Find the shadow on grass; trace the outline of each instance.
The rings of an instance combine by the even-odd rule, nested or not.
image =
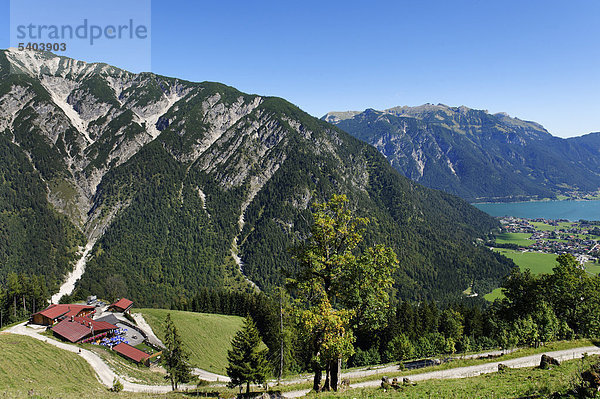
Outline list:
[[[270,390],[266,392],[262,391],[252,392],[248,394],[243,393],[241,394],[234,394],[230,393],[224,395],[224,393],[219,391],[179,391],[171,393],[183,397],[197,397],[220,398],[241,398],[248,399],[259,398],[263,398],[265,393],[269,395],[268,397],[272,399],[278,399],[283,398],[281,391]]]

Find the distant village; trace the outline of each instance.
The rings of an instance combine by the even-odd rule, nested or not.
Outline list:
[[[43,326],[56,337],[66,342],[97,345],[101,345],[136,363],[147,365],[158,361],[162,353],[160,349],[160,342],[152,342],[143,330],[137,327],[130,313],[133,303],[130,299],[122,298],[111,304],[107,304],[99,300],[94,296],[90,296],[85,304],[52,304],[45,309],[30,316],[29,324]],[[142,346],[144,350],[137,347]]]
[[[535,219],[528,219],[512,217],[501,217],[500,221],[504,232],[513,233],[527,233],[532,235],[529,238],[533,243],[527,246],[519,246],[522,251],[534,251],[555,254],[572,254],[582,266],[587,262],[597,262],[600,255],[600,222],[590,222],[586,221],[572,222],[563,219],[555,220],[539,218]],[[539,228],[534,224],[541,224],[547,225],[555,227],[555,229],[549,229]]]

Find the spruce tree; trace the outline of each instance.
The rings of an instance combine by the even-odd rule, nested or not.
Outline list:
[[[270,371],[270,367],[267,358],[267,349],[261,349],[261,340],[256,325],[250,316],[247,316],[241,330],[237,332],[232,341],[232,349],[228,351],[228,361],[229,365],[226,369],[227,375],[231,378],[230,387],[240,386],[245,383],[246,385],[246,393],[250,393],[250,383],[261,384],[265,382]]]
[[[173,391],[177,389],[179,383],[184,383],[189,382],[192,376],[191,373],[191,369],[188,362],[188,355],[184,349],[181,339],[169,313],[166,318],[165,323],[165,342],[166,349],[164,352],[164,363],[167,374],[164,379],[170,380]]]

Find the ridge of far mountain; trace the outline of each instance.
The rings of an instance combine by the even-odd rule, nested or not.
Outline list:
[[[560,195],[573,196],[600,191],[600,140],[598,135],[591,134],[577,138],[564,139],[552,136],[541,124],[512,117],[505,113],[491,114],[484,110],[476,110],[464,106],[452,107],[442,104],[426,104],[416,107],[395,107],[382,111],[368,109],[359,113],[354,111],[347,113],[340,112],[327,114],[322,118],[379,149],[399,172],[419,183],[457,195],[469,201],[512,201],[532,199],[555,198]]]

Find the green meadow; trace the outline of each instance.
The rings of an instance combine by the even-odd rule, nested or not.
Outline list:
[[[501,244],[515,244],[521,246],[526,247],[534,243],[535,241],[529,239],[532,235],[528,233],[513,233],[505,232],[500,234],[496,238],[496,243]]]
[[[234,335],[242,326],[243,318],[236,316],[231,316],[159,309],[137,309],[133,311],[142,313],[154,332],[160,339],[164,339],[164,322],[169,312],[173,321],[179,332],[183,342],[190,355],[190,363],[196,367],[215,373],[224,374],[227,363],[227,352],[231,347],[230,343]]]

